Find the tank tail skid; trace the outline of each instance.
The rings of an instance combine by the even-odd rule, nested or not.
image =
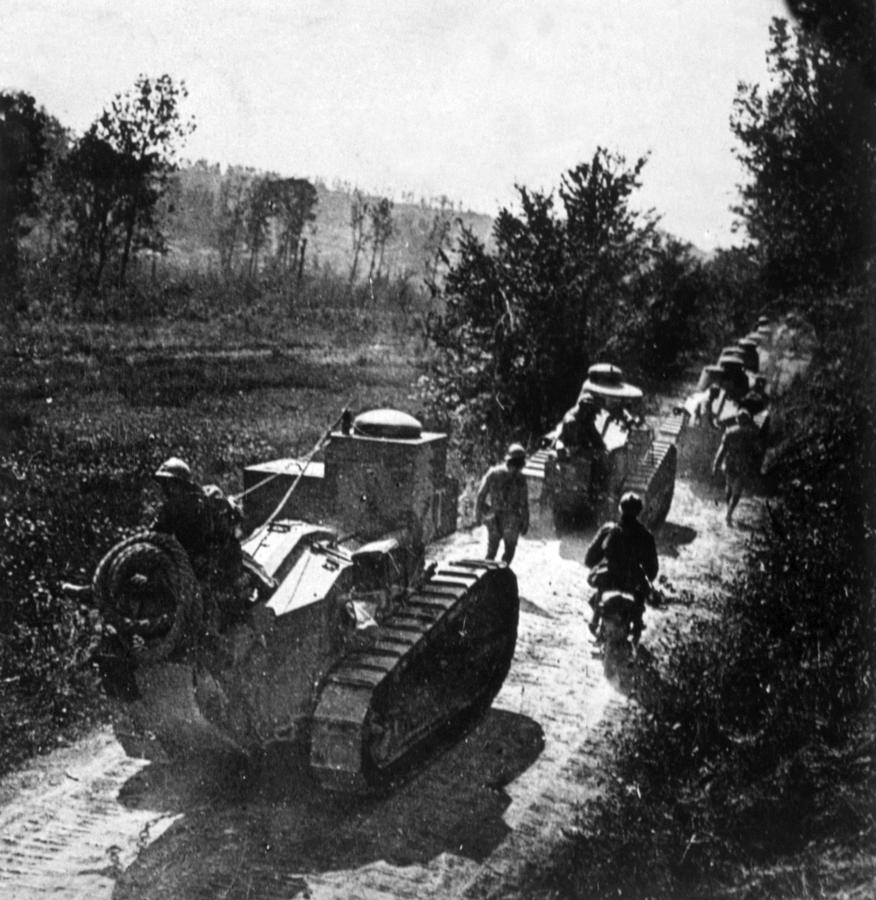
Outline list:
[[[443,566],[383,624],[372,644],[344,658],[325,678],[312,722],[310,764],[315,777],[329,790],[363,793],[388,786],[405,774],[415,762],[439,749],[447,739],[486,710],[498,692],[510,666],[516,641],[519,604],[516,577],[506,565],[482,560],[461,560]]]

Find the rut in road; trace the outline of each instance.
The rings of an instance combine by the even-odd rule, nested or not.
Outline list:
[[[59,754],[48,777],[49,784],[23,785],[0,810],[0,895],[18,900],[48,896],[87,900],[111,896],[116,878],[135,858],[141,848],[160,835],[178,816],[159,812],[125,809],[116,798],[123,785],[143,768],[145,761],[128,758],[109,732],[103,732],[79,747],[75,758],[65,764],[65,754]]]

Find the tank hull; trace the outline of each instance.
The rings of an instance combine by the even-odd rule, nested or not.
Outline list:
[[[624,434],[615,435],[608,453],[600,460],[583,459],[563,460],[553,451],[544,448],[531,456],[524,471],[527,481],[531,506],[551,515],[557,526],[597,521],[601,522],[614,517],[619,499],[625,491],[635,491],[642,497],[644,505],[641,519],[649,527],[655,527],[665,520],[671,507],[678,464],[677,440],[684,429],[684,414],[678,413],[664,420],[655,433],[649,430],[645,441],[635,444],[627,440]]]
[[[367,636],[339,635],[336,646],[303,648],[291,635],[307,627],[301,617],[275,618],[262,628],[246,622],[237,626],[216,646],[137,668],[133,696],[121,705],[116,732],[127,753],[148,758],[181,760],[232,755],[253,756],[271,745],[286,744],[307,755],[315,778],[327,789],[355,794],[385,789],[435,753],[486,710],[501,687],[512,660],[516,642],[519,602],[515,576],[504,564],[470,560],[443,565]],[[329,620],[332,604],[323,600],[304,611]],[[337,625],[311,625],[306,634],[338,634]]]

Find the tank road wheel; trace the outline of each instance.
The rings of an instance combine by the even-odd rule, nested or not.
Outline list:
[[[140,665],[165,660],[199,624],[201,611],[201,601],[198,584],[185,551],[174,536],[145,531],[116,544],[99,563],[94,576],[93,591],[98,608],[106,624],[112,627],[123,653]]]

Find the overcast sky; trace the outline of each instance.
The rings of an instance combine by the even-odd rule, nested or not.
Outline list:
[[[741,174],[731,154],[733,143],[728,122],[738,80],[764,81],[769,18],[786,13],[779,0],[342,0],[4,0],[0,26],[0,88],[26,90],[66,125],[83,131],[116,93],[128,89],[140,73],[156,76],[166,72],[186,82],[197,127],[183,152],[187,158],[246,164],[284,174],[336,178],[398,197],[403,190],[427,197],[443,193],[473,209],[492,214],[515,199],[514,183],[548,190],[557,186],[562,173],[590,157],[600,143],[632,159],[650,151],[640,202],[664,215],[663,227],[707,250],[732,242],[730,211]]]

